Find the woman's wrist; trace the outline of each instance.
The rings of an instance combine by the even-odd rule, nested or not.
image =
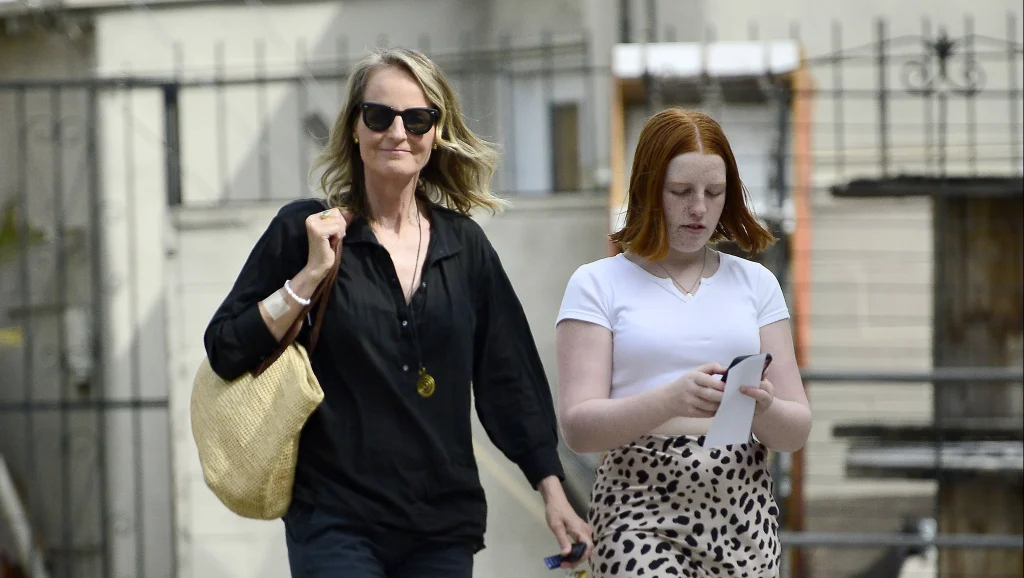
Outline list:
[[[299,275],[307,276],[315,282],[313,283],[318,283],[321,279],[325,278],[330,269],[330,266],[315,266],[309,263],[307,263],[300,272]]]
[[[684,416],[691,410],[682,394],[682,388],[678,386],[678,379],[658,388],[651,390],[651,394],[654,399],[652,407],[655,419],[658,423],[652,427],[658,427],[667,421],[677,417]]]
[[[292,292],[300,298],[310,300],[321,280],[326,276],[312,269],[308,265],[289,280],[289,286]]]
[[[809,409],[798,402],[776,398],[770,407],[759,415],[754,417],[752,425],[752,433],[764,444],[775,451],[792,452],[797,450],[805,445],[811,428],[811,418]]]
[[[567,500],[560,480],[557,476],[551,475],[538,482],[536,489],[541,495],[545,503],[549,503],[552,498],[564,500]]]

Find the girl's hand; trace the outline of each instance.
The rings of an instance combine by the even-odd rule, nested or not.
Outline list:
[[[755,415],[759,415],[770,408],[774,400],[774,387],[771,382],[763,378],[758,388],[748,386],[739,388],[741,393],[756,400]]]

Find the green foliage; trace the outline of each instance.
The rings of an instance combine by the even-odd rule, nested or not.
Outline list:
[[[0,265],[16,258],[20,250],[21,234],[14,201],[7,201],[0,210]],[[45,242],[46,236],[42,230],[32,227],[31,223],[28,223],[28,243],[30,247],[39,245]]]

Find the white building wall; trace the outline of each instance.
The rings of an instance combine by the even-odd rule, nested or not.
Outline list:
[[[149,132],[145,120],[157,118],[162,104],[160,95],[154,91],[124,92],[102,95],[99,105],[101,189],[105,271],[107,279],[105,332],[106,394],[111,400],[161,399],[171,394],[167,369],[167,332],[164,287],[167,207],[161,131]],[[144,549],[142,568],[146,576],[174,577],[171,425],[164,412],[125,409],[110,412],[107,427],[108,508],[112,526],[111,562],[118,578],[139,575],[138,546]],[[144,472],[141,479],[135,478],[138,470]]]
[[[688,42],[700,40],[705,32],[703,15],[705,10],[703,0],[631,0],[629,4],[629,29],[631,36],[630,41],[638,43],[650,40],[657,42]],[[608,11],[618,11],[618,3],[607,3]],[[652,23],[649,10],[654,9],[654,19]]]
[[[259,522],[238,517],[225,508],[205,485],[191,431],[189,404],[192,380],[204,354],[202,335],[211,316],[230,288],[248,253],[275,213],[277,207],[260,205],[242,208],[177,211],[171,215],[167,294],[171,322],[168,365],[172,380],[171,418],[175,451],[174,473],[179,578],[234,577],[268,578],[289,575],[282,524],[278,522]]]
[[[508,95],[515,119],[527,120],[505,124],[508,137],[504,148],[508,153],[503,160],[511,174],[505,174],[504,188],[517,195],[544,196],[551,195],[554,181],[552,160],[553,148],[551,125],[552,121],[551,109],[554,104],[574,103],[578,106],[581,177],[581,187],[585,189],[594,188],[595,176],[592,171],[593,163],[591,142],[593,128],[592,101],[588,79],[582,75],[563,74],[557,80],[538,77],[521,79],[509,83],[504,93]]]
[[[526,194],[544,194],[552,187],[549,110],[552,103],[579,102],[582,187],[601,186],[607,178],[603,141],[607,140],[606,90],[609,80],[606,71],[583,69],[600,63],[601,49],[557,58],[552,74],[538,74],[539,58],[524,67],[532,72],[498,76],[459,69],[463,64],[450,56],[477,47],[500,49],[506,38],[512,50],[541,46],[546,40],[557,46],[582,42],[581,13],[572,3],[529,2],[530,6],[465,2],[461,0],[434,0],[412,4],[393,0],[382,3],[291,3],[265,6],[153,7],[107,13],[98,16],[98,70],[103,75],[138,74],[213,79],[219,74],[232,78],[252,78],[261,66],[257,45],[263,43],[265,74],[290,75],[333,69],[340,58],[347,61],[380,44],[423,48],[453,69],[449,77],[460,96],[469,125],[487,139],[499,142],[505,154],[495,185],[503,191]],[[298,82],[268,84],[265,90],[256,84],[191,87],[181,89],[181,140],[183,199],[189,204],[210,204],[225,199],[293,198],[309,192],[308,169],[315,151],[299,120],[307,113],[317,113],[329,126],[343,97],[343,81],[307,77]],[[521,14],[539,11],[551,13],[544,18],[523,18]],[[151,43],[145,52],[133,49],[144,42]],[[387,15],[402,12],[402,19]]]
[[[221,75],[233,78],[253,79],[262,65],[265,75],[303,76],[301,82],[271,83],[266,86],[264,111],[260,111],[260,89],[256,84],[234,85],[219,90],[210,86],[185,88],[180,92],[183,199],[188,204],[209,204],[224,200],[256,200],[263,194],[275,199],[295,198],[309,193],[307,174],[315,151],[300,122],[305,113],[318,113],[329,126],[343,98],[343,82],[312,79],[309,75],[314,68],[360,56],[380,42],[414,47],[428,43],[432,52],[457,50],[462,32],[472,29],[473,6],[461,0],[432,0],[411,5],[395,0],[384,2],[309,2],[254,6],[218,5],[205,7],[145,8],[100,14],[97,19],[97,69],[103,75],[129,74],[208,79]],[[147,129],[161,133],[162,116],[155,116]],[[270,184],[262,190],[260,180],[266,174]],[[402,19],[385,15],[402,13]],[[264,57],[258,56],[260,43]]]
[[[898,372],[927,371],[931,369],[932,269],[932,235],[930,201],[926,199],[844,199],[817,206],[814,210],[812,233],[811,362],[813,367],[843,371],[889,370]],[[931,493],[935,485],[931,482],[887,480],[879,481],[846,478],[844,466],[848,441],[833,437],[832,427],[844,423],[927,423],[932,417],[932,388],[931,384],[849,383],[811,383],[807,386],[815,421],[806,450],[806,496],[812,499],[862,495]]]

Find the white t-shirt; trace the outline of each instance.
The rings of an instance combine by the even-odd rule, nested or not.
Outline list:
[[[705,362],[717,362],[727,367],[735,356],[760,353],[759,328],[790,316],[779,282],[771,272],[761,264],[720,252],[721,266],[711,277],[704,279],[692,297],[687,297],[668,279],[656,277],[620,254],[583,265],[577,269],[568,282],[556,323],[566,319],[575,319],[593,323],[611,330],[613,338],[611,398],[625,398],[668,383]]]

